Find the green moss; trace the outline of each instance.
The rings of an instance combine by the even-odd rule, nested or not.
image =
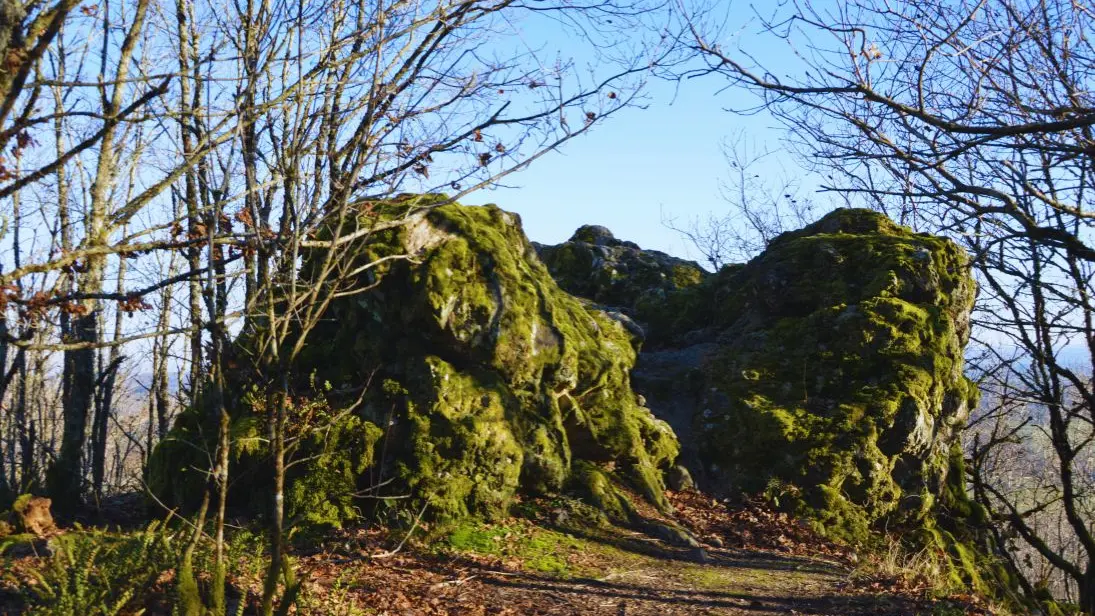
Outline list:
[[[404,401],[408,427],[408,450],[398,466],[400,476],[419,498],[427,502],[435,518],[457,518],[472,515],[498,516],[505,513],[518,487],[523,460],[523,451],[507,420],[506,403],[512,403],[501,384],[488,373],[461,373],[438,357],[428,356],[413,374],[414,384],[409,389],[420,394]]]
[[[308,460],[290,475],[286,492],[286,510],[292,525],[309,529],[338,528],[345,521],[357,518],[357,496],[363,487],[365,472],[374,465],[376,445],[384,434],[380,428],[351,413],[341,413],[336,416],[324,416],[318,420],[318,429],[310,432],[301,444],[299,459]]]
[[[556,282],[568,292],[600,304],[620,308],[647,327],[647,343],[659,344],[675,332],[685,331],[707,307],[702,305],[707,293],[700,289],[711,276],[696,264],[655,251],[644,251],[632,243],[616,240],[597,228],[581,227],[569,241],[557,246],[539,247],[539,253]]]
[[[1047,616],[1078,616],[1083,613],[1077,604],[1060,601],[1055,601],[1052,597],[1048,589],[1036,589],[1037,597],[1036,595],[1037,603],[1041,608],[1043,613]]]
[[[403,248],[430,237],[417,265],[392,269],[373,295],[362,298],[386,329],[364,344],[366,366],[372,361],[386,365],[409,391],[407,412],[416,444],[405,476],[415,489],[430,485],[440,511],[455,515],[500,513],[518,488],[534,492],[557,490],[566,482],[573,459],[617,459],[625,476],[656,503],[665,506],[660,472],[676,454],[676,439],[646,411],[636,405],[627,374],[636,357],[624,326],[562,292],[533,253],[516,217],[492,206],[470,207],[447,205],[433,210],[415,227],[389,239]],[[459,449],[484,452],[479,458],[456,463],[461,472],[441,470],[462,453],[442,447],[451,429],[437,429],[434,418],[455,407],[467,408],[463,421],[470,422]],[[443,363],[456,362],[430,378],[423,378],[412,357],[384,362],[383,348],[442,352],[446,360],[428,358],[434,374]],[[467,487],[448,479],[444,474],[496,479],[469,481]],[[506,444],[494,452],[473,443],[476,439]],[[360,335],[342,330],[333,339]],[[366,252],[376,250],[374,242],[362,247]],[[470,506],[456,504],[471,495]],[[389,324],[407,324],[398,331]]]
[[[688,288],[700,284],[705,278],[704,273],[700,268],[687,264],[677,264],[672,267],[670,276],[670,280],[675,287],[680,288]]]
[[[805,517],[824,535],[850,543],[872,544],[875,529],[937,527],[954,534],[940,545],[955,579],[967,585],[978,583],[977,570],[995,567],[976,531],[958,532],[963,525],[976,529],[987,523],[985,512],[966,495],[958,433],[978,399],[978,388],[963,375],[963,355],[976,288],[964,252],[950,240],[911,231],[872,211],[837,210],[802,230],[780,235],[751,263],[726,267],[712,275],[662,265],[667,284],[653,286],[638,268],[622,268],[625,275],[606,277],[606,268],[642,260],[636,246],[602,237],[580,237],[540,252],[564,288],[595,301],[621,304],[647,326],[646,348],[669,347],[690,358],[697,342],[716,341],[717,351],[682,369],[689,382],[665,386],[658,375],[645,375],[649,394],[673,414],[680,398],[697,400],[691,433],[710,487],[725,493],[763,493],[783,508]],[[639,287],[658,290],[647,294],[625,292]]]
[[[170,506],[194,508],[200,500],[210,466],[209,461],[213,443],[210,430],[213,426],[203,424],[199,410],[188,408],[179,413],[168,436],[156,445],[144,469],[145,482],[154,498]]]
[[[438,519],[504,516],[517,494],[557,492],[569,481],[576,460],[613,464],[612,480],[624,482],[666,510],[662,472],[674,463],[679,447],[671,429],[636,402],[628,374],[637,357],[630,332],[619,322],[560,290],[520,229],[520,219],[493,206],[468,207],[447,203],[440,197],[373,204],[356,216],[330,222],[321,235],[359,231],[378,220],[405,219],[405,225],[363,236],[342,258],[361,271],[358,286],[369,290],[334,299],[312,334],[293,371],[330,385],[331,412],[353,407],[352,416],[323,438],[333,449],[314,452],[286,494],[293,518],[310,525],[335,525],[361,505],[350,496],[386,479],[394,479],[385,493],[410,493],[409,507]],[[158,449],[147,471],[151,482],[174,503],[201,483],[173,482],[202,429],[198,411],[182,416],[172,436]],[[301,274],[306,281],[326,255],[319,249],[305,255]],[[256,427],[245,418],[263,417],[261,411],[235,409],[233,427]],[[380,258],[408,254],[415,258],[390,260],[375,268],[361,267]],[[261,441],[250,440],[259,450],[238,454],[254,461],[262,457]],[[384,443],[376,444],[375,426],[386,426]],[[299,453],[321,445],[308,435]],[[309,383],[300,382],[293,389],[308,392]],[[237,342],[246,357],[248,338]],[[358,398],[365,383],[376,384]]]
[[[721,323],[723,345],[707,368],[708,408],[695,419],[702,455],[729,490],[759,492],[778,485],[778,504],[811,520],[816,530],[841,541],[869,545],[877,528],[907,529],[916,549],[935,549],[954,589],[971,589],[986,595],[1014,586],[1004,564],[992,556],[983,529],[988,522],[985,511],[967,495],[959,431],[978,398],[977,387],[963,375],[963,355],[976,288],[963,250],[946,239],[915,233],[873,212],[840,209],[805,229],[779,236],[761,256],[709,283],[720,288],[719,309],[707,319]]]
[[[587,552],[591,549],[590,545],[562,532],[538,527],[518,519],[510,519],[504,523],[492,524],[475,520],[466,520],[453,526],[443,533],[444,546],[447,551],[497,557],[519,562],[523,568],[534,571],[559,575],[577,573],[566,557]]]
[[[384,434],[377,425],[352,412],[332,408],[323,396],[313,392],[315,399],[296,398],[289,412],[290,426],[285,493],[285,512],[292,534],[316,532],[335,527],[358,516],[359,496],[370,487],[368,473],[374,466],[377,446]],[[145,479],[150,491],[160,503],[178,507],[185,512],[193,511],[201,502],[215,445],[216,425],[207,411],[196,405],[179,414],[170,433],[154,450],[145,469]],[[231,396],[238,402],[230,407],[229,453],[230,502],[232,506],[255,515],[263,514],[273,489],[269,449],[264,421],[267,416],[261,398],[253,389],[246,387]]]
[[[884,518],[910,515],[903,505],[905,494],[936,493],[946,478],[950,441],[941,442],[939,432],[965,420],[970,386],[961,371],[966,321],[975,294],[963,251],[948,240],[912,232],[872,212],[840,210],[803,230],[782,235],[761,256],[721,280],[725,299],[715,317],[729,329],[723,337],[729,341],[709,367],[709,380],[725,402],[697,420],[704,456],[742,488],[754,491],[773,478],[800,487],[800,497],[789,499],[789,507],[814,518],[828,535],[850,541],[864,541],[871,527]],[[923,506],[911,514],[926,515]]]
[[[13,501],[11,509],[14,513],[19,514],[23,513],[26,509],[29,503],[34,498],[34,494],[26,493],[18,496]]]
[[[984,526],[989,522],[988,514],[984,507],[974,501],[967,491],[965,481],[966,471],[963,453],[960,443],[955,442],[952,446],[946,459],[946,479],[939,500],[941,512],[952,520],[976,526]]]
[[[592,505],[606,514],[611,521],[626,525],[635,522],[639,517],[634,505],[626,493],[619,488],[611,474],[591,463],[586,461],[577,461],[575,465],[572,484],[578,493]]]
[[[1004,561],[987,553],[977,545],[978,541],[975,534],[967,527],[950,532],[929,519],[915,535],[921,549],[929,549],[942,556],[940,563],[953,591],[971,590],[981,596],[986,597],[1001,596],[1001,589],[1013,589],[1015,585]]]
[[[14,533],[8,534],[0,535],[0,557],[11,551],[23,548],[33,553],[32,547],[39,540],[36,535],[28,533]]]

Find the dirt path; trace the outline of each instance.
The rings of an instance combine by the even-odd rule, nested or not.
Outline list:
[[[896,595],[849,595],[843,587],[848,572],[804,559],[774,557],[725,551],[706,564],[651,560],[646,567],[613,572],[599,578],[581,577],[463,567],[452,564],[405,562],[401,564],[361,567],[360,586],[350,585],[353,603],[376,610],[380,614],[568,614],[613,615],[723,614],[744,615],[789,614],[885,615],[933,614],[932,604]],[[343,594],[339,602],[350,598]]]
[[[522,615],[658,616],[716,614],[760,616],[775,614],[934,616],[982,615],[991,613],[975,604],[936,599],[900,579],[886,580],[854,566],[856,553],[815,536],[805,525],[762,506],[729,507],[699,493],[670,494],[676,512],[673,519],[652,515],[642,532],[590,521],[566,499],[528,505],[521,516],[491,523],[471,522],[415,533],[405,546],[401,535],[379,528],[347,529],[295,550],[292,559],[303,586],[294,613],[338,616],[395,615],[435,616]],[[244,614],[257,613],[264,562],[261,542],[230,550],[239,559],[230,576],[230,614],[242,598],[246,603]],[[32,583],[31,569],[47,567],[47,559],[33,554],[12,555],[0,563],[15,575],[0,576],[0,614],[21,614],[21,583]],[[169,569],[137,600],[147,616],[172,613],[174,573]]]
[[[468,615],[491,614],[646,616],[697,614],[763,615],[780,614],[860,615],[955,615],[981,612],[883,585],[854,582],[848,553],[821,542],[811,546],[793,534],[802,527],[772,525],[770,520],[756,520],[756,512],[743,514],[745,525],[728,517],[724,510],[706,518],[710,524],[692,522],[689,526],[705,539],[703,547],[677,547],[640,533],[616,529],[598,534],[581,535],[520,520],[462,529],[432,544],[421,545],[389,558],[313,555],[299,561],[310,579],[308,593],[314,600],[305,613],[342,613],[335,606],[356,604],[364,614]],[[743,535],[761,544],[776,544],[768,550],[718,546],[741,543]],[[687,515],[690,507],[677,505]]]

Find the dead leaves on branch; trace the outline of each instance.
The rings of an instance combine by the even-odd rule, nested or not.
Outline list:
[[[4,310],[12,303],[19,304],[18,313],[20,322],[26,325],[33,325],[46,319],[51,309],[55,309],[64,314],[77,318],[89,315],[94,307],[91,303],[56,290],[49,291],[39,290],[25,298],[23,290],[13,284],[0,286],[0,310]],[[153,309],[142,295],[131,294],[114,299],[118,310],[128,315]],[[82,271],[77,262],[66,271],[72,273]]]
[[[143,300],[143,298],[139,296],[130,296],[126,298],[118,301],[118,309],[125,313],[130,314],[147,310],[151,310],[153,306]]]

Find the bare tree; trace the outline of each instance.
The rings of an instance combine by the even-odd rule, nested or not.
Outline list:
[[[132,484],[126,475],[135,456],[145,459],[168,433],[172,403],[202,409],[209,431],[205,488],[177,574],[186,613],[225,612],[225,523],[231,441],[227,374],[240,349],[250,350],[250,375],[263,392],[273,491],[270,510],[272,557],[263,610],[271,614],[286,573],[284,483],[299,435],[289,423],[306,378],[295,361],[330,299],[361,290],[374,263],[360,263],[353,254],[372,234],[417,222],[433,207],[491,185],[637,102],[650,72],[678,60],[680,38],[667,7],[655,0],[539,1],[297,0],[293,2],[178,0],[170,6],[134,0],[82,5],[64,0],[54,4],[8,2],[0,6],[0,218],[0,440],[0,500],[44,484],[66,514]],[[216,556],[212,598],[199,597],[191,560],[210,528]],[[581,63],[521,30],[529,20],[587,43]],[[405,192],[434,195],[405,201],[396,215],[383,207]],[[147,390],[148,402],[134,409],[135,380]],[[292,600],[289,582],[280,603]]]
[[[494,182],[580,134],[634,101],[643,74],[674,51],[673,45],[646,48],[605,74],[584,76],[572,66],[543,60],[530,50],[507,56],[496,54],[494,30],[520,18],[527,9],[508,0],[490,3],[457,0],[408,8],[404,3],[369,5],[338,2],[325,6],[330,20],[319,28],[302,24],[300,16],[318,8],[304,2],[288,8],[288,13],[254,20],[263,26],[243,35],[239,50],[245,75],[238,98],[259,111],[250,122],[264,130],[240,132],[245,201],[237,219],[254,233],[244,250],[252,276],[246,278],[244,311],[256,377],[263,387],[273,473],[271,560],[264,597],[264,612],[272,609],[277,580],[284,568],[284,481],[294,448],[286,426],[304,376],[295,363],[331,299],[360,291],[367,271],[379,263],[412,255],[391,255],[378,262],[360,262],[353,253],[371,234],[413,223],[449,198],[409,199],[397,216],[382,216],[385,204],[407,187],[428,192],[446,188],[456,198]],[[562,19],[588,20],[589,27],[600,28],[644,18],[638,6],[604,3],[591,7],[562,3],[537,7]],[[309,95],[289,98],[281,95],[290,85]],[[304,280],[297,264],[308,254],[309,272]],[[278,49],[276,40],[295,42]]]
[[[722,149],[728,172],[726,178],[720,182],[720,193],[728,209],[721,213],[711,213],[684,221],[663,212],[661,224],[682,236],[701,256],[706,264],[717,270],[728,263],[745,262],[763,250],[771,240],[785,231],[799,228],[812,221],[817,212],[813,199],[805,194],[800,179],[788,175],[785,169],[776,169],[777,150],[759,145],[742,131],[724,140]]]

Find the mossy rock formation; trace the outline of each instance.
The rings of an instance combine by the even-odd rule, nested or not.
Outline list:
[[[616,239],[608,229],[594,225],[586,225],[579,228],[567,242],[559,245],[535,245],[540,257],[560,286],[571,294],[590,300],[601,306],[623,309],[627,317],[639,322],[645,345],[668,343],[674,336],[688,332],[697,324],[693,321],[698,316],[698,286],[709,275],[696,263],[674,257],[658,251],[644,250],[632,242]]]
[[[603,268],[597,261],[557,260],[558,253],[581,254],[581,232],[561,247],[540,249],[566,289],[607,302],[621,301],[613,308],[633,317],[646,329],[647,343],[632,374],[635,387],[658,416],[671,422],[683,445],[682,457],[707,491],[730,495],[763,493],[784,508],[808,519],[827,536],[853,543],[871,543],[873,530],[900,528],[915,545],[950,555],[948,573],[955,583],[987,592],[1014,585],[987,532],[984,510],[966,495],[960,432],[979,393],[963,373],[963,356],[976,289],[965,251],[947,239],[914,232],[871,210],[839,209],[804,229],[780,235],[753,261],[702,274],[696,283],[671,287],[646,276],[605,286]],[[663,302],[645,305],[635,299],[663,293]],[[640,289],[606,299],[605,292],[617,288]],[[646,258],[631,256],[633,261],[659,262],[660,252]],[[624,242],[632,253],[644,252]]]
[[[928,522],[942,506],[970,512],[960,473],[954,471],[958,435],[978,391],[963,375],[963,354],[975,292],[965,253],[948,239],[915,233],[872,211],[842,209],[799,231],[782,234],[751,262],[698,276],[694,284],[670,286],[644,275],[631,282],[614,280],[606,287],[603,262],[558,257],[598,250],[581,232],[563,246],[541,249],[565,289],[616,305],[648,327],[649,344],[635,373],[636,386],[658,415],[673,422],[687,449],[687,459],[707,489],[732,494],[765,492],[811,520],[831,536],[860,542],[880,519]],[[613,239],[629,248],[631,262],[664,262],[663,270],[683,267]],[[662,293],[661,311],[636,299]],[[626,294],[605,295],[617,288],[630,289]]]
[[[662,475],[675,461],[679,447],[671,428],[636,401],[628,375],[637,357],[632,337],[623,323],[559,289],[522,231],[519,218],[492,205],[476,207],[451,204],[419,209],[407,224],[367,236],[354,248],[351,266],[391,255],[410,255],[362,272],[359,286],[368,290],[333,300],[300,359],[297,371],[322,391],[337,425],[336,446],[316,441],[309,456],[324,452],[317,462],[302,464],[290,483],[287,497],[290,514],[300,518],[325,502],[338,504],[312,522],[337,523],[351,514],[353,496],[392,478],[384,493],[407,492],[436,519],[504,513],[519,493],[552,493],[573,487],[598,497],[608,489],[600,479],[635,490],[661,509],[667,509]],[[180,503],[185,497],[172,488],[172,473],[185,466],[186,435],[197,430],[196,420],[182,417],[173,437],[158,448],[148,473],[153,489]],[[391,218],[423,204],[421,198],[374,207],[367,216]],[[262,450],[236,455],[236,477],[259,464]],[[364,399],[349,417],[336,411],[351,404],[368,384]],[[246,412],[234,410],[237,433],[248,433]],[[302,276],[307,280],[312,263],[306,257]]]
[[[777,237],[764,253],[723,281],[730,290],[715,316],[724,327],[719,348],[706,367],[711,396],[695,422],[705,460],[729,484],[749,490],[776,488],[781,481],[801,489],[801,506],[833,534],[860,539],[875,521],[894,514],[919,520],[929,516],[937,499],[946,496],[952,453],[978,391],[963,375],[963,355],[976,288],[963,250],[949,240],[913,232],[874,212],[840,209],[805,229]]]

